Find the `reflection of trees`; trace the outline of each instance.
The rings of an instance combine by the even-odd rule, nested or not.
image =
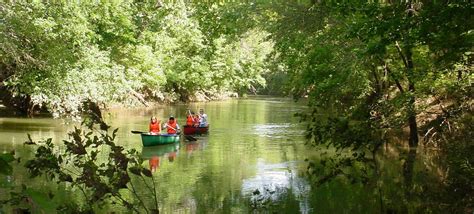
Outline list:
[[[421,145],[417,147],[404,147],[400,146],[404,141],[396,142],[400,139],[392,138],[394,144],[390,144],[385,147],[383,154],[379,155],[380,165],[380,175],[374,179],[381,184],[380,188],[383,199],[383,205],[386,212],[406,213],[419,212],[445,212],[454,210],[458,211],[464,209],[463,204],[458,202],[464,198],[459,196],[465,194],[458,191],[461,189],[466,190],[466,185],[454,192],[449,185],[449,174],[445,174],[446,167],[450,167],[452,171],[454,166],[442,161],[438,150],[434,151]],[[460,145],[459,141],[452,141],[451,144]],[[455,154],[459,154],[462,150],[458,150]],[[459,179],[452,175],[452,179]]]
[[[417,151],[417,146],[415,145],[410,145],[406,160],[403,164],[403,171],[404,183],[403,190],[404,188],[405,199],[409,202],[407,203],[413,202],[413,199],[414,195],[412,194],[413,186],[413,178],[414,168]],[[402,207],[403,211],[408,211],[407,204],[404,204],[406,205]]]
[[[327,213],[339,212],[342,206],[354,212],[373,213],[400,213],[435,212],[443,212],[452,208],[457,210],[453,197],[458,198],[460,188],[455,192],[446,187],[444,177],[440,172],[445,166],[439,162],[435,161],[439,154],[435,151],[421,147],[403,147],[407,142],[390,136],[391,143],[385,145],[377,154],[374,170],[366,183],[351,184],[349,179],[338,177],[331,181],[312,190],[311,202],[312,206],[318,208],[317,212]],[[348,170],[344,173],[350,173],[354,176],[358,176],[357,171],[358,164],[350,171]],[[315,162],[324,154],[320,154],[310,159]],[[332,156],[331,151],[322,149],[320,153],[325,152]],[[326,203],[333,200],[337,200],[337,203]],[[362,200],[370,198],[370,202]],[[366,164],[372,164],[368,159]]]
[[[405,193],[408,199],[410,196],[410,189],[412,189],[413,181],[413,177],[414,165],[416,157],[417,151],[416,146],[410,146],[406,161],[403,164],[403,171],[404,183]]]

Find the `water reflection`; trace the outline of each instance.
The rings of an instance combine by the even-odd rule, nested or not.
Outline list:
[[[173,162],[176,158],[177,152],[175,151],[168,153],[168,158],[169,162]]]
[[[155,172],[160,166],[160,157],[162,158],[166,156],[168,156],[168,158],[169,162],[173,162],[176,158],[178,150],[179,151],[180,144],[178,141],[177,143],[161,145],[150,147],[142,147],[141,157],[145,160],[148,160],[150,171]]]
[[[190,141],[185,143],[185,147],[186,153],[188,158],[192,156],[192,154],[196,151],[203,151],[205,148],[207,144],[207,139],[200,139],[197,141]]]
[[[410,146],[410,147],[406,161],[403,164],[403,174],[405,182],[405,187],[407,191],[406,194],[409,195],[409,190],[411,189],[413,181],[413,174],[415,159],[416,159],[417,149],[416,147]]]
[[[297,198],[299,199],[291,202],[296,203],[295,207],[299,207],[299,211],[302,213],[308,213],[310,209],[308,194],[311,188],[310,184],[304,179],[296,175],[298,162],[294,161],[274,164],[265,163],[264,159],[259,159],[256,166],[257,171],[255,176],[244,180],[243,182],[241,191],[244,197],[249,197],[252,202],[257,206],[260,204],[275,203],[279,203],[283,200],[287,200],[291,198]]]
[[[404,188],[405,199],[408,201],[413,201],[415,194],[413,194],[414,185],[413,184],[413,177],[415,161],[417,153],[417,146],[415,145],[410,145],[406,160],[405,161],[402,165],[403,169],[403,175],[404,183],[403,190]],[[407,212],[410,210],[409,209],[405,203],[401,208],[402,212]]]
[[[283,132],[290,127],[291,127],[291,124],[289,123],[284,123],[280,124],[263,124],[255,125],[253,129],[255,134],[262,137],[279,138],[285,137],[284,136],[277,134]]]
[[[158,169],[160,164],[160,160],[159,156],[152,156],[149,160],[149,167],[152,172],[154,172]]]

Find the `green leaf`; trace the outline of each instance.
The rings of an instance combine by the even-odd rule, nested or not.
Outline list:
[[[30,188],[26,188],[25,193],[33,202],[36,205],[43,211],[46,213],[53,213],[55,212],[58,205],[54,203],[53,202],[49,197],[48,194],[46,194],[42,192],[34,190]]]
[[[0,154],[0,174],[11,175],[12,171],[13,173],[13,167],[9,164],[15,160],[14,156],[14,152],[11,152],[9,153]]]
[[[0,154],[0,159],[1,159],[7,162],[11,162],[15,160],[14,156],[14,152],[12,152],[8,153]]]
[[[129,171],[134,174],[139,176],[141,175],[140,172],[141,174],[140,167],[136,166],[132,166],[134,167],[130,167],[129,170]]]
[[[5,161],[6,160],[0,158],[0,174],[9,175],[11,175],[13,171],[13,169],[11,165],[9,165],[9,162]]]
[[[152,173],[149,169],[143,168],[142,169],[142,174],[148,177],[152,177]]]

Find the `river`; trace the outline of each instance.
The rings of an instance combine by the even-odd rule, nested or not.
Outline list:
[[[268,210],[280,213],[378,213],[381,209],[405,212],[416,210],[420,207],[429,207],[420,196],[406,194],[401,185],[407,182],[407,173],[403,170],[407,160],[397,161],[404,157],[409,157],[396,147],[388,147],[384,149],[384,156],[379,160],[384,172],[374,185],[350,184],[347,180],[339,179],[316,188],[306,176],[307,158],[317,159],[319,152],[305,145],[304,134],[305,127],[294,114],[306,110],[305,104],[297,103],[285,98],[253,97],[246,99],[238,99],[214,102],[156,106],[156,107],[128,109],[112,109],[103,113],[106,121],[114,128],[119,128],[117,143],[127,149],[137,149],[145,159],[158,159],[157,169],[153,174],[156,180],[161,213],[243,213]],[[58,145],[77,124],[68,120],[45,117],[32,118],[4,117],[0,119],[0,152],[16,151],[16,156],[25,160],[33,157],[33,148],[22,144],[27,138],[26,133],[30,133],[33,139],[53,138]],[[164,122],[171,114],[175,116],[180,124],[184,124],[187,108],[196,111],[202,108],[208,114],[210,129],[209,135],[199,136],[194,143],[182,139],[180,143],[143,149],[139,135],[130,133],[133,130],[146,131],[150,117],[154,115]],[[36,179],[34,183],[30,181],[25,168],[17,165],[12,176],[0,176],[0,193],[7,194],[2,187],[13,185],[29,184],[38,188],[54,189],[58,195],[67,196],[67,192],[58,191],[46,181]],[[438,186],[440,182],[436,177],[435,169],[428,170],[425,161],[430,158],[418,158],[419,161],[409,160],[411,164],[410,181],[422,188],[427,185]],[[425,173],[413,177],[413,171]],[[114,210],[113,204],[105,209]]]

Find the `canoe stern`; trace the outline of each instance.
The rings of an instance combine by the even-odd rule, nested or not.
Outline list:
[[[209,129],[209,125],[205,127],[197,127],[189,126],[185,125],[184,128],[184,134],[187,135],[194,135],[207,134]]]

